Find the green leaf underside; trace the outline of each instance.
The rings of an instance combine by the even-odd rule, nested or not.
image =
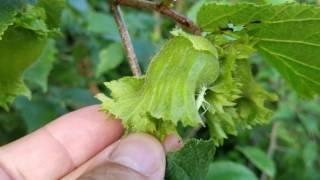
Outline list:
[[[240,164],[229,161],[218,161],[210,164],[207,177],[206,176],[206,180],[256,180],[258,179],[254,173],[248,168],[247,167]]]
[[[52,33],[57,31],[59,20],[55,20],[55,23],[52,23],[53,19],[50,21],[49,14],[56,19],[60,19],[60,11],[61,13],[63,1],[59,0],[59,1],[52,0],[45,3],[39,1],[33,5],[27,3],[30,1],[17,0],[3,1],[4,5],[0,5],[4,10],[0,9],[0,52],[1,56],[0,63],[0,107],[8,108],[8,104],[12,103],[17,95],[26,95],[30,97],[30,93],[23,82],[23,74],[26,69],[37,60],[46,46],[48,37],[50,37]],[[52,5],[45,6],[46,3],[51,3]],[[55,9],[59,5],[59,9]]]
[[[167,155],[167,159],[166,180],[196,180],[203,179],[206,175],[208,171],[209,165],[213,159],[213,156],[215,152],[215,148],[212,141],[209,141],[190,139],[184,146],[180,151],[174,153],[170,153]]]
[[[168,41],[160,51],[153,59],[147,71],[146,75],[140,78],[126,77],[119,80],[106,83],[106,85],[112,92],[112,100],[102,95],[99,96],[103,103],[103,108],[117,117],[122,119],[125,126],[128,132],[136,131],[141,132],[148,132],[154,134],[162,139],[167,133],[175,133],[175,127],[179,121],[185,126],[198,126],[203,123],[196,106],[195,95],[196,91],[202,86],[208,86],[216,80],[219,70],[219,65],[216,51],[209,41],[201,37],[184,34],[176,37]]]
[[[276,171],[274,162],[270,159],[266,153],[259,149],[254,147],[238,147],[238,148],[244,155],[246,157],[258,168],[262,171],[266,173],[268,176],[273,177],[274,177]]]
[[[273,66],[279,71],[286,80],[301,96],[310,97],[320,93],[320,61],[317,60],[320,56],[320,33],[318,30],[320,27],[320,8],[309,5],[292,4],[270,5],[261,5],[247,4],[225,5],[212,3],[203,6],[198,15],[198,23],[201,28],[208,32],[219,33],[230,24],[234,26],[243,26],[246,33],[255,38],[256,43],[255,46],[260,54]]]

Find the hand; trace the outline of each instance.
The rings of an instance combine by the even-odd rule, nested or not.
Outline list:
[[[119,120],[115,120],[99,111],[99,106],[90,106],[65,115],[61,117],[42,128],[18,140],[0,148],[0,180],[18,180],[22,179],[31,180],[47,180],[62,179],[66,180],[83,179],[92,179],[96,180],[103,179],[113,180],[111,179],[123,180],[127,179],[134,180],[159,180],[163,179],[165,170],[165,151],[171,150],[179,148],[181,144],[179,140],[173,136],[167,137],[162,146],[155,138],[145,134],[132,134],[120,140],[123,133],[123,128]]]

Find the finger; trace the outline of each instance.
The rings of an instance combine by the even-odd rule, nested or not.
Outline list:
[[[127,167],[120,165],[116,163],[108,162],[106,162],[106,163],[102,165],[95,168],[91,171],[76,179],[79,180],[129,180],[127,179],[134,180],[148,180],[148,178],[133,170]]]
[[[71,180],[79,178],[81,175],[81,178],[95,177],[104,177],[101,179],[108,179],[107,177],[111,176],[116,177],[120,180],[125,179],[131,179],[134,177],[143,177],[147,180],[161,180],[164,178],[165,166],[165,154],[162,144],[153,137],[149,135],[145,134],[132,134],[127,137],[115,143],[107,148],[92,159],[76,170],[64,178],[62,180]],[[124,168],[113,168],[114,163],[120,167],[126,167]],[[100,172],[104,172],[102,176]]]
[[[173,152],[178,150],[182,148],[183,146],[183,142],[181,138],[174,134],[169,134],[171,135],[167,135],[164,140],[163,143],[164,148],[166,152]]]
[[[31,134],[24,137],[12,143],[0,148],[0,162],[7,173],[15,179],[57,179],[63,176],[83,163],[107,146],[120,138],[123,131],[123,129],[120,122],[105,115],[105,113],[99,112],[99,106],[90,106],[65,115],[61,117],[44,127]]]

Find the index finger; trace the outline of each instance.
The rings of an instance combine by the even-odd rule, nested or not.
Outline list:
[[[0,166],[2,163],[5,172],[14,179],[58,179],[74,169],[92,157],[104,148],[120,138],[123,132],[123,128],[120,121],[112,119],[111,117],[99,111],[99,106],[95,105],[80,109],[80,110],[64,115],[51,123],[29,135],[26,136],[12,143],[0,148]],[[0,176],[1,174],[1,165],[0,167]]]

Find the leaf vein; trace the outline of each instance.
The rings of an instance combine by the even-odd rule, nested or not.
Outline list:
[[[293,40],[281,39],[263,38],[260,38],[261,41],[272,42],[281,43],[296,44],[300,44],[310,46],[320,47],[320,44],[316,43],[309,42],[297,40]]]
[[[292,72],[296,74],[298,76],[309,81],[318,85],[320,85],[320,82],[314,81],[316,80],[311,79],[308,77],[304,75],[297,71],[291,66],[283,59],[282,58],[284,57],[280,58],[282,57],[277,54],[279,53],[276,53],[269,49],[264,47],[259,47],[262,49],[267,52],[273,56],[277,59],[281,61],[284,65],[288,67],[288,69],[292,70]]]
[[[287,19],[283,20],[271,21],[265,21],[262,23],[269,24],[278,24],[282,23],[297,22],[301,22],[316,21],[320,21],[320,18],[304,18],[300,19]]]

